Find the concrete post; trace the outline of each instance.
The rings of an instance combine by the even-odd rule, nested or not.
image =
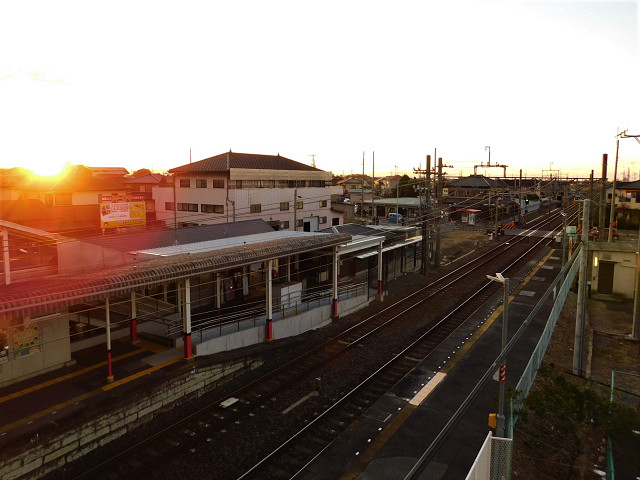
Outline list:
[[[107,382],[113,382],[114,378],[112,367],[111,337],[110,311],[109,300],[109,296],[105,300],[105,318],[106,328],[107,350],[107,363],[108,369]]]
[[[136,299],[136,295],[135,291],[131,291],[131,318],[129,328],[130,326],[130,338],[132,343],[138,343],[137,330],[137,318]]]
[[[217,316],[219,317],[221,314],[221,274],[218,272],[216,272],[215,287],[215,297]]]
[[[186,278],[184,282],[185,295],[184,296],[184,306],[183,325],[184,357],[187,361],[188,360],[193,358],[192,349],[191,326],[191,316],[190,293],[190,279]]]
[[[266,283],[266,314],[265,337],[265,341],[273,341],[272,299],[272,278],[273,260],[267,260]]]
[[[337,251],[337,247],[334,247],[333,252],[333,258],[332,281],[332,305],[331,314],[332,318],[338,318],[338,294],[339,260],[339,256]]]
[[[580,256],[578,291],[576,318],[576,323],[574,339],[573,373],[579,376],[583,376],[584,372],[583,367],[583,352],[584,334],[586,310],[586,277],[588,273],[587,265],[588,257],[588,229],[583,227],[581,239],[582,241]],[[583,204],[583,225],[588,225],[589,214],[590,210],[590,201],[586,199]]]
[[[377,292],[378,300],[383,300],[383,283],[382,279],[383,271],[382,273],[383,268],[382,264],[383,252],[383,248],[382,246],[384,242],[380,241],[378,246],[378,250],[377,259],[378,264],[377,271],[378,269],[377,282]]]

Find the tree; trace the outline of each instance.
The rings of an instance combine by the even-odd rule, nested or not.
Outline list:
[[[413,183],[408,175],[405,174],[400,178],[399,183],[399,197],[416,197],[417,193],[413,187]]]
[[[151,171],[150,170],[146,168],[142,168],[133,172],[131,175],[132,178],[137,178],[149,175],[151,174]]]

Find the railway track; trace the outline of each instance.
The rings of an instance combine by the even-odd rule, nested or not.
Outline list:
[[[365,409],[383,395],[446,338],[481,304],[494,292],[496,288],[483,278],[486,271],[506,271],[541,247],[549,239],[541,239],[532,244],[521,238],[498,244],[495,248],[349,328],[341,334],[230,394],[214,401],[209,406],[193,412],[159,432],[85,472],[76,478],[137,478],[141,475],[162,478],[170,469],[182,470],[185,464],[201,461],[218,472],[218,478],[291,478],[303,469],[305,464],[327,445]],[[325,389],[326,372],[347,372],[361,349],[380,349],[380,354],[373,368],[374,372],[353,379],[346,391]],[[223,451],[218,447],[233,448],[234,443],[247,450],[246,460],[233,465],[217,465],[210,457],[212,451]],[[255,437],[273,437],[268,445],[269,454],[261,456],[246,438],[246,429],[257,430]],[[475,277],[482,277],[485,281],[463,303],[458,300],[462,283],[473,283]],[[283,416],[282,404],[289,404],[291,418],[302,424],[302,428],[287,427],[272,420]],[[425,308],[435,298],[446,298],[453,299],[446,315]],[[391,340],[399,331],[410,331],[402,345]],[[380,337],[388,339],[391,353],[382,353]],[[540,223],[557,222],[559,215]],[[271,428],[268,436],[260,429]],[[513,254],[518,260],[506,261]],[[425,318],[416,323],[415,315]]]

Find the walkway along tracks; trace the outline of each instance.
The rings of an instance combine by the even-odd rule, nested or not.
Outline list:
[[[489,268],[487,262],[505,257],[505,252],[514,248],[520,242],[512,241],[509,245],[503,243],[468,265],[459,268],[442,278],[352,327],[339,336],[265,376],[207,407],[192,413],[179,422],[95,468],[85,472],[80,478],[95,478],[100,471],[103,478],[125,478],[137,476],[142,472],[149,473],[148,466],[177,459],[186,451],[202,455],[202,444],[218,445],[219,441],[227,441],[215,437],[229,437],[228,433],[238,424],[246,421],[247,417],[263,417],[265,412],[274,406],[273,398],[282,397],[283,390],[303,380],[303,390],[313,383],[317,369],[331,360],[341,353],[354,356],[353,352],[375,331],[379,331],[405,319],[412,310],[438,295],[443,295],[443,288],[454,288],[461,281],[468,278],[471,270],[484,269],[478,275],[483,276]],[[351,419],[378,395],[394,383],[413,362],[406,357],[417,358],[426,355],[419,350],[433,348],[415,345],[411,354],[399,355],[400,359],[396,359],[394,367],[400,373],[394,374],[380,372],[376,381],[369,377],[363,383],[371,384],[371,389],[353,401],[355,413],[345,413],[335,426],[328,427],[330,431],[337,432],[348,424]],[[431,336],[437,332],[442,339],[448,335],[442,326],[432,325]],[[231,398],[232,406],[223,410],[218,404]],[[332,417],[331,413],[321,414],[325,418]],[[467,317],[459,312],[453,316]],[[346,404],[350,401],[344,400],[336,403]],[[296,393],[298,399],[305,396]],[[227,478],[220,472],[219,478]],[[492,289],[483,287],[480,291]],[[447,295],[456,298],[455,293]],[[400,366],[406,362],[408,366]]]

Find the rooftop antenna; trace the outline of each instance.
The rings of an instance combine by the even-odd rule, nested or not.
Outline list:
[[[190,163],[189,161],[190,165],[192,162],[192,158],[191,147],[190,150]]]
[[[315,159],[315,154],[312,154],[308,156],[312,157],[312,167],[315,168],[316,168]]]

